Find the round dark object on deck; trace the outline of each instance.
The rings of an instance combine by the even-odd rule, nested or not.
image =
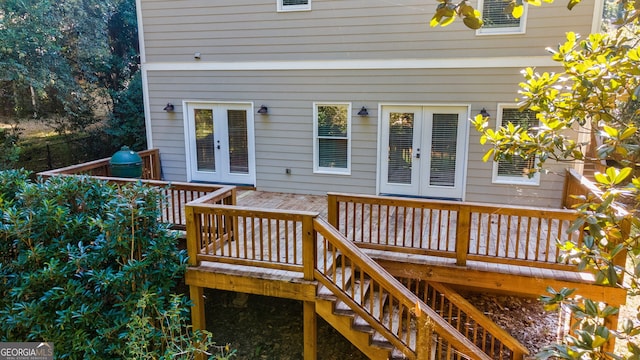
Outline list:
[[[124,146],[112,156],[110,160],[111,176],[127,178],[140,178],[142,175],[142,159],[138,154],[127,146]]]

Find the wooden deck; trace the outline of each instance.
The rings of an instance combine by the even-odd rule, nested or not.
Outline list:
[[[431,244],[423,244],[424,253],[381,250],[379,246],[373,246],[369,243],[356,241],[367,255],[381,263],[393,276],[435,281],[478,290],[507,293],[536,297],[546,292],[548,285],[558,289],[562,287],[574,287],[585,296],[613,303],[624,303],[626,295],[613,289],[595,285],[595,276],[591,273],[559,268],[545,264],[539,267],[523,265],[516,261],[505,263],[477,260],[467,260],[465,266],[459,266],[455,257],[452,253],[455,249],[455,233],[451,233],[451,229],[443,225],[432,228],[430,236],[422,237],[433,239]],[[295,242],[283,241],[279,244],[266,242],[267,235],[262,235],[262,246],[257,246],[261,236],[255,237],[255,233],[271,232],[274,238],[276,232],[281,232],[276,225],[239,223],[238,239],[254,235],[255,245],[248,247],[238,246],[236,241],[228,242],[217,250],[216,255],[254,259],[267,262],[278,261],[288,264],[302,264],[302,239],[300,226],[291,226],[286,237],[295,238]],[[246,190],[238,190],[237,195],[237,205],[244,207],[315,213],[321,218],[328,219],[327,196],[306,195]],[[201,264],[224,272],[233,272],[276,279],[281,277],[285,279],[303,278],[303,273],[269,267],[255,267],[238,268],[239,264],[207,261]],[[516,250],[520,248],[520,258],[541,258],[542,254],[558,252],[555,243],[549,242],[544,244],[542,252],[539,247],[528,248],[514,242],[518,237],[511,229],[511,253],[516,256]],[[502,248],[495,248],[500,244],[496,221],[492,242],[470,246],[470,251],[486,255],[495,253],[505,255],[510,247],[506,242]],[[521,238],[525,238],[527,231],[545,233],[548,229],[552,236],[558,236],[558,222],[553,229],[549,224],[539,225],[534,222],[535,226],[518,225],[522,230]],[[449,250],[449,254],[429,254],[434,242],[438,244],[438,238],[444,245],[440,249]],[[362,236],[362,224],[357,222],[355,231],[350,231],[346,237]],[[396,237],[404,235],[410,231],[392,229]],[[366,213],[364,219],[378,216]],[[387,232],[386,227],[377,231]],[[471,232],[475,233],[479,229],[473,228]],[[422,215],[412,214],[416,218]],[[436,214],[435,219],[442,217]],[[482,231],[490,229],[486,226]]]
[[[596,285],[593,274],[577,271],[576,265],[560,262],[556,240],[581,244],[583,228],[567,232],[577,215],[574,211],[333,193],[323,196],[300,195],[241,190],[232,186],[159,182],[159,155],[157,149],[143,152],[145,183],[163,193],[160,220],[186,232],[190,266],[185,274],[192,301],[192,324],[195,329],[205,328],[203,288],[211,288],[301,300],[303,304],[304,334],[304,359],[316,360],[316,314],[321,316],[371,359],[522,359],[529,351],[455,292],[452,287],[533,296],[543,294],[548,286],[575,288],[577,294],[614,305],[624,304],[627,296],[624,289]],[[40,174],[46,176],[88,174],[119,184],[138,180],[109,178],[108,158],[98,161]],[[583,194],[589,191],[578,177],[568,173],[565,189],[565,205],[571,194]],[[608,326],[615,329],[615,318]]]

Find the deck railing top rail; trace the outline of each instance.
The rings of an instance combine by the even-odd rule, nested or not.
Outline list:
[[[84,163],[42,172],[38,174],[45,177],[62,174],[71,175],[78,175],[82,174],[96,176],[111,177],[111,171],[109,163],[110,158],[104,158]],[[158,149],[149,149],[140,151],[138,153],[142,160],[142,178],[152,180],[161,180],[161,175],[160,158]]]

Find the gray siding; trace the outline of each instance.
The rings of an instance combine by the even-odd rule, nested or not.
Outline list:
[[[529,7],[526,34],[478,36],[459,21],[445,28],[430,28],[428,23],[435,10],[436,2],[420,0],[313,0],[313,11],[276,13],[276,0],[245,0],[223,1],[201,0],[142,0],[142,9],[147,62],[192,62],[195,51],[202,53],[202,61],[229,62],[244,61],[379,59],[408,59],[546,55],[545,48],[560,43],[569,30],[587,35],[590,31],[594,0],[586,0],[569,12],[565,0],[537,7]]]
[[[161,159],[165,180],[186,180],[183,110],[180,103],[184,100],[221,101],[252,101],[258,108],[262,103],[269,107],[269,115],[255,115],[257,188],[261,190],[319,194],[332,191],[374,194],[376,190],[378,128],[378,104],[470,104],[474,116],[483,107],[495,116],[498,102],[513,102],[522,77],[517,69],[338,70],[328,71],[152,71],[148,71],[149,101],[154,147],[161,148]],[[313,174],[312,127],[313,102],[352,102],[352,175]],[[466,201],[524,204],[535,206],[558,206],[562,188],[562,178],[557,175],[544,175],[540,186],[520,186],[491,184],[491,164],[480,161],[485,149],[479,145],[479,135],[470,127],[466,196]],[[176,104],[175,112],[167,113],[162,110],[167,101]],[[355,115],[363,104],[369,111],[368,118]],[[286,167],[291,169],[290,176],[285,173]],[[557,166],[558,173],[562,174],[562,166]]]

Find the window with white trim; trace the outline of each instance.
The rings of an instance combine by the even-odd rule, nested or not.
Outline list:
[[[351,103],[314,103],[314,172],[327,173],[350,174],[350,150],[351,141],[350,137],[351,127]]]
[[[311,10],[311,0],[277,0],[277,11],[304,11]]]
[[[532,177],[528,177],[528,169],[533,168],[537,162],[535,156],[525,158],[518,156],[514,156],[511,160],[502,160],[494,162],[493,167],[493,182],[503,184],[539,185],[540,179],[539,173],[535,173]],[[514,125],[527,129],[538,126],[539,122],[536,116],[536,112],[529,110],[520,111],[515,105],[498,104],[498,110],[497,127],[506,126],[510,123]]]
[[[527,5],[524,3],[524,12],[520,18],[516,18],[512,15],[510,10],[505,8],[509,5],[503,0],[479,0],[478,7],[482,14],[483,24],[482,28],[477,30],[477,34],[483,35],[486,34],[521,34],[525,33],[525,29],[527,12]]]

